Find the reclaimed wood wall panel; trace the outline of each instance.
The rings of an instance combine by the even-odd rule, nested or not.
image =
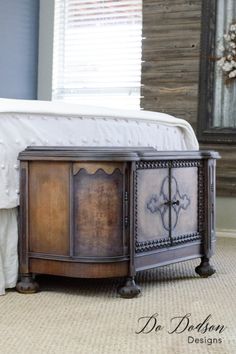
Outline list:
[[[201,0],[143,0],[143,24],[142,67],[142,72],[141,107],[145,109],[164,112],[186,119],[196,128],[197,120],[198,98],[199,59],[200,49],[201,15]]]

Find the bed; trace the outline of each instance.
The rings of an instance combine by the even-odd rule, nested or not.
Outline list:
[[[74,104],[67,104],[59,102],[33,101],[0,99],[0,222],[0,295],[5,294],[5,289],[15,287],[18,275],[17,236],[17,218],[19,202],[19,167],[18,154],[28,146],[100,146],[153,147],[158,150],[198,150],[198,143],[192,128],[188,122],[163,113],[144,111],[117,110],[98,107],[90,107]]]

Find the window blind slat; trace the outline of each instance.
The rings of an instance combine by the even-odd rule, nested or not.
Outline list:
[[[87,104],[97,104],[108,105],[112,107],[120,107],[122,99],[127,108],[139,108],[141,79],[141,52],[142,30],[142,0],[55,0],[54,41],[53,80],[53,99],[78,102],[86,100]]]

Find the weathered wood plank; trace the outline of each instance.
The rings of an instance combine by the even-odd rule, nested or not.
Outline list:
[[[182,24],[184,23],[180,23],[173,25],[169,25],[168,27],[164,27],[163,24],[157,24],[151,25],[150,23],[147,27],[143,27],[143,33],[147,38],[154,37],[162,36],[165,38],[172,36],[177,37],[177,38],[181,36],[186,35],[189,37],[193,36],[191,35],[196,35],[200,37],[200,24],[198,20],[196,23],[188,23]]]
[[[155,87],[148,86],[147,88],[144,86],[145,93],[149,95],[147,100],[149,100],[153,97],[160,97],[175,98],[176,96],[185,97],[186,100],[190,97],[194,99],[196,102],[196,99],[198,95],[198,88],[196,84],[190,84],[185,86],[179,85],[177,86],[179,87],[173,87],[173,85],[168,83],[167,84],[163,84],[163,86],[159,86],[156,90]]]
[[[158,38],[167,40],[168,39],[179,38],[186,39],[181,36],[188,34],[187,35],[187,37],[192,38],[190,37],[195,36],[196,38],[200,37],[200,32],[199,34],[200,27],[196,25],[194,26],[187,24],[184,25],[186,26],[169,26],[168,29],[164,30],[159,26],[155,26],[151,27],[148,28],[148,31],[144,31],[144,28],[143,31],[144,33],[152,36],[151,38],[147,36],[147,39]]]
[[[157,87],[158,90],[157,84],[162,84],[168,82],[173,84],[172,87],[175,87],[176,81],[180,81],[178,82],[182,84],[180,85],[184,85],[187,83],[195,83],[197,82],[198,74],[197,72],[177,72],[172,75],[169,74],[169,72],[159,71],[160,72],[156,72],[155,76],[146,74],[144,77],[145,81],[143,81],[143,85],[147,86],[146,87],[150,86]]]
[[[170,24],[173,25],[182,23],[186,24],[187,23],[194,23],[199,22],[199,21],[201,17],[199,11],[192,12],[188,12],[180,11],[182,12],[168,13],[154,13],[148,14],[147,18],[150,24],[156,24],[160,25],[161,24],[166,25],[166,26]],[[147,22],[143,27],[145,30],[145,26],[148,26]],[[145,16],[145,13],[143,13],[143,16]]]
[[[147,103],[148,105],[152,104],[162,109],[166,109],[171,110],[174,112],[177,110],[184,110],[183,107],[187,110],[195,111],[197,110],[197,106],[196,101],[193,97],[177,96],[178,95],[174,96],[174,95],[171,97],[162,97],[164,96],[152,97]],[[174,109],[173,106],[173,101],[174,103]]]
[[[200,39],[197,37],[192,36],[194,37],[193,38],[185,39],[181,41],[181,39],[173,37],[168,40],[169,39],[164,39],[156,37],[149,39],[143,39],[142,46],[144,53],[147,51],[149,52],[156,51],[160,50],[161,51],[164,49],[168,50],[169,49],[174,50],[183,49],[187,50],[194,55],[194,53],[197,49],[199,53],[200,43]]]
[[[184,58],[180,61],[175,59],[176,58],[172,58],[168,60],[156,60],[143,62],[142,67],[142,75],[144,76],[147,74],[155,75],[157,71],[161,71],[165,70],[167,73],[184,72],[196,72],[198,75],[199,65],[199,58],[197,57],[189,58]]]
[[[158,1],[147,1],[143,0],[143,12],[144,14],[155,13],[174,13],[183,12],[186,14],[187,12],[191,12],[191,13],[195,12],[199,12],[201,8],[201,1],[188,1],[184,0],[180,1],[164,1],[166,2]]]
[[[198,4],[198,6],[201,6],[201,0],[157,0],[143,0],[143,5],[145,5],[145,7],[150,6],[156,6],[154,5],[163,6],[179,5],[184,4],[186,5],[191,4]]]
[[[175,58],[175,59],[180,61],[183,59],[199,58],[199,48],[176,48],[172,47],[174,48],[165,48],[155,49],[153,51],[151,47],[149,51],[149,49],[143,48],[142,60],[147,61],[153,61],[157,60],[157,58],[161,60],[167,60]]]
[[[165,112],[188,120],[196,128],[198,102],[198,88],[199,66],[200,46],[201,12],[202,1],[198,0],[143,0],[143,35],[146,39],[143,40],[143,46],[142,82],[143,86],[141,90],[141,106],[145,109]]]
[[[187,97],[183,95],[181,96],[182,95],[163,96],[159,95],[161,96],[150,97],[145,103],[145,108],[148,104],[149,107],[152,103],[155,107],[157,106],[161,108],[162,109],[168,109],[168,110],[172,109],[173,111],[178,110],[185,111],[183,110],[197,111],[197,106],[196,101],[193,96]]]

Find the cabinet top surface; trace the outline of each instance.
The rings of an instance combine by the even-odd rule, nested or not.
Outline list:
[[[202,150],[198,151],[157,151],[156,149],[149,147],[78,147],[66,147],[50,146],[52,147],[44,146],[29,146],[19,154],[18,159],[21,160],[56,160],[73,161],[77,160],[98,161],[132,161],[149,160],[182,159],[194,159],[219,158],[219,154],[214,151],[206,151]]]

